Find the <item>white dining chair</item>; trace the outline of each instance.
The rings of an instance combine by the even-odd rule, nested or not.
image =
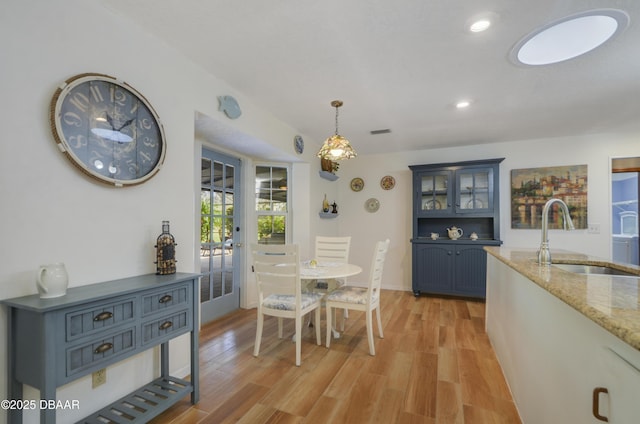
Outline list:
[[[351,236],[316,236],[315,243],[315,259],[319,262],[348,263],[350,248]],[[326,291],[328,292],[339,286],[347,284],[347,278],[339,278],[341,279],[320,280],[311,283],[317,285],[311,289],[318,289],[318,283],[326,285]],[[348,319],[348,310],[343,311],[342,332],[344,329],[344,319]]]
[[[326,347],[330,348],[332,325],[332,310],[335,308],[340,308],[363,311],[365,312],[367,333],[370,355],[375,356],[375,349],[373,335],[373,320],[372,315],[374,310],[376,311],[378,330],[380,338],[384,338],[382,327],[380,312],[380,290],[385,258],[390,244],[390,240],[376,242],[370,270],[368,287],[347,286],[343,286],[336,289],[329,293],[325,298],[327,334]]]
[[[265,315],[273,316],[278,318],[278,337],[283,338],[283,318],[295,319],[296,366],[300,366],[301,360],[301,346],[302,324],[304,315],[315,310],[315,322],[320,323],[321,300],[324,296],[320,293],[303,293],[301,288],[299,248],[296,244],[282,245],[274,245],[252,244],[251,248],[253,259],[253,264],[258,290],[257,325],[254,352],[254,356],[258,357],[261,341]],[[316,325],[316,332],[317,345],[321,345],[320,325]]]

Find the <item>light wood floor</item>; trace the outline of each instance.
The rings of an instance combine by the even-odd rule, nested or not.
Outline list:
[[[155,419],[152,423],[226,423],[237,422],[250,424],[271,423],[402,423],[521,423],[501,371],[484,330],[484,302],[424,297],[415,298],[410,292],[383,291],[381,300],[384,339],[379,339],[375,329],[376,357],[369,356],[363,313],[351,311],[342,338],[332,341],[330,349],[323,346],[316,346],[314,330],[306,328],[303,338],[301,367],[295,367],[295,345],[291,340],[293,323],[285,324],[285,338],[277,339],[277,320],[266,317],[260,357],[252,357],[256,325],[256,310],[241,310],[203,327],[200,336],[200,402],[191,406],[188,397]]]

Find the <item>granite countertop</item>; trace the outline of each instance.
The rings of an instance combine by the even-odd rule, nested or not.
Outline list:
[[[553,266],[539,266],[537,262],[537,249],[529,249],[487,246],[483,248],[489,253],[587,317],[636,349],[640,351],[640,267],[610,262],[604,259],[583,254],[553,249],[551,253],[553,263],[566,263],[608,266],[639,275],[633,276],[588,275],[569,272]]]

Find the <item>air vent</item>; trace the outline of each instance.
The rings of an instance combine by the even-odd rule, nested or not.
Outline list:
[[[374,130],[370,131],[370,133],[371,135],[375,135],[391,133],[391,130],[389,129],[380,129],[378,130]]]

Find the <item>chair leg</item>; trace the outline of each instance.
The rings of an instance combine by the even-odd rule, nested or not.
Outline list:
[[[254,347],[254,351],[253,355],[257,357],[259,353],[263,328],[264,316],[260,313],[258,313],[256,334]]]
[[[283,318],[279,317],[278,318],[278,337],[281,338],[283,337]]]
[[[296,362],[296,366],[300,366],[301,362],[301,340],[302,326],[303,316],[296,316],[295,321],[296,332],[295,336]]]
[[[379,305],[376,309],[377,322],[378,326],[379,336],[380,338],[384,338],[382,326],[381,321],[381,316],[380,307]]]
[[[375,356],[375,351],[373,335],[372,309],[368,309],[366,312],[366,323],[367,335],[369,347],[369,352],[371,356]]]
[[[316,333],[317,345],[321,345],[321,330],[320,326],[321,316],[321,308],[319,307],[315,309],[315,321]]]
[[[326,347],[329,348],[330,346],[331,339],[332,335],[331,333],[332,329],[332,315],[335,310],[335,308],[331,308],[327,303],[325,310],[326,310],[326,328],[327,326],[326,334]]]

